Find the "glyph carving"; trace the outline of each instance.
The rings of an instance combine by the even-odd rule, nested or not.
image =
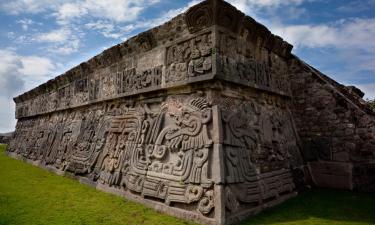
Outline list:
[[[117,86],[118,94],[127,93],[131,93],[139,91],[143,89],[152,88],[153,88],[157,87],[161,85],[162,75],[162,68],[161,66],[146,70],[138,72],[137,72],[135,68],[127,70],[125,70],[117,74]]]
[[[187,81],[188,79],[203,75],[208,74],[212,71],[212,33],[207,33],[194,38],[172,46],[167,48],[167,60],[166,79],[166,83],[171,83],[183,81]]]
[[[186,12],[186,16],[185,18],[190,32],[193,33],[197,32],[213,24],[213,18],[212,5],[207,1],[204,2],[191,8]]]

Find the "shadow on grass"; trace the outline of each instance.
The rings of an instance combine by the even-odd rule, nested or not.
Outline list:
[[[357,224],[375,224],[375,194],[371,193],[361,193],[346,191],[326,189],[312,189],[299,194],[299,196],[284,203],[274,208],[265,211],[254,217],[248,219],[240,224],[242,225],[259,224]]]

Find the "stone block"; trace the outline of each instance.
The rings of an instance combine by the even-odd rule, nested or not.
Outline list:
[[[319,161],[317,162],[309,162],[308,165],[314,184],[319,187],[335,188],[340,189],[346,189],[353,190],[352,171],[353,167],[351,163],[334,162],[326,161]]]

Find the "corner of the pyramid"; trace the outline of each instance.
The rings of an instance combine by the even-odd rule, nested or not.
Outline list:
[[[221,28],[223,28],[234,36],[240,36],[246,38],[248,41],[253,43],[260,48],[265,48],[284,58],[288,58],[292,57],[291,50],[292,52],[293,47],[290,43],[286,42],[283,38],[273,34],[271,32],[268,28],[255,20],[255,19],[241,11],[231,4],[223,0],[205,0],[191,7],[184,13],[186,22],[189,29],[190,33],[196,33],[209,27],[215,25]]]

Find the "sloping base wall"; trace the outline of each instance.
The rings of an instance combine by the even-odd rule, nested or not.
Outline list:
[[[115,101],[98,103],[85,108],[61,111],[42,116],[20,119],[17,125],[17,130],[8,150],[8,154],[59,174],[74,177],[82,182],[108,192],[114,193],[147,205],[165,213],[206,224],[232,224],[296,195],[296,190],[292,168],[298,168],[302,163],[297,144],[297,139],[290,112],[290,100],[246,88],[240,91],[229,85],[202,84],[203,86],[181,88],[173,93],[161,92],[153,93],[151,97],[119,99]]]
[[[375,111],[362,99],[363,93],[354,87],[348,87],[341,85],[298,59],[292,59],[289,73],[292,81],[293,103],[293,112],[297,126],[299,135],[303,144],[303,155],[305,160],[308,164],[315,185],[319,186],[352,190],[367,191],[375,192]]]

